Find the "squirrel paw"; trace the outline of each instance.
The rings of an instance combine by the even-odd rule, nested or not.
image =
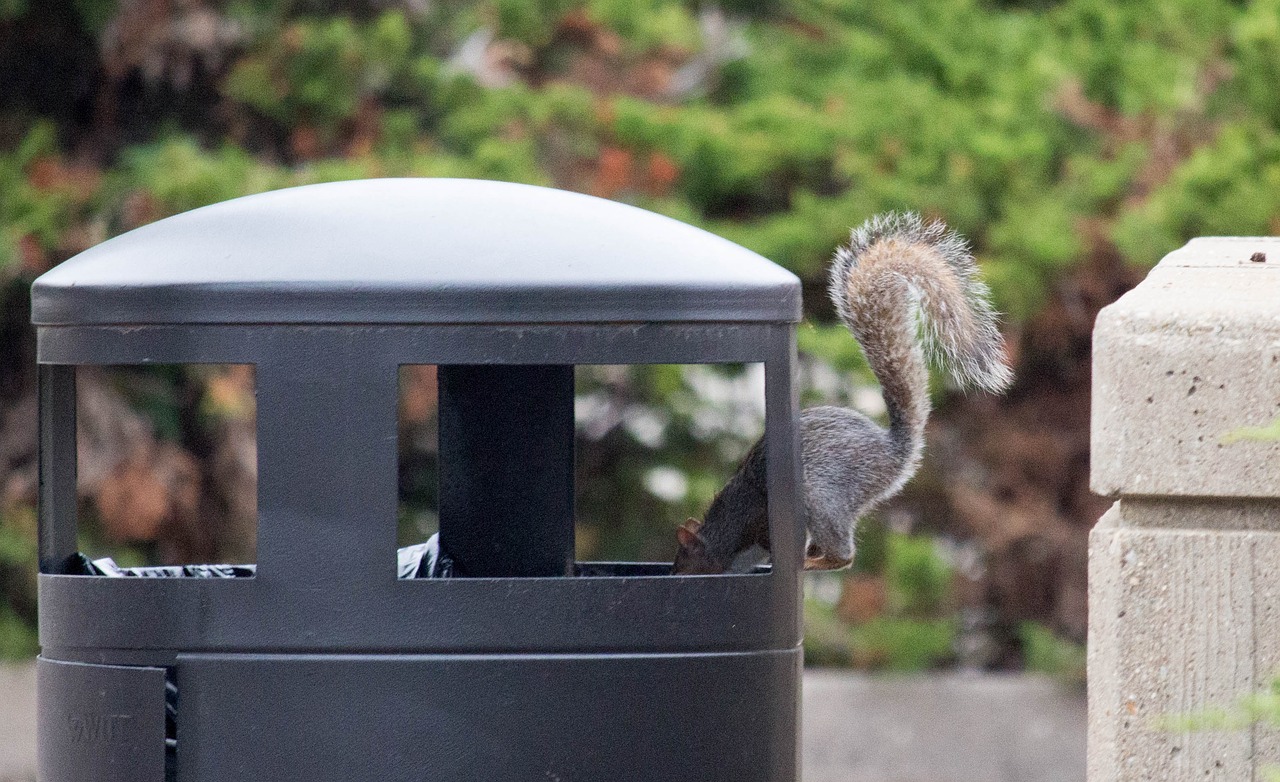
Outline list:
[[[842,558],[824,554],[817,556],[812,553],[804,559],[804,570],[838,570],[847,568],[851,566],[853,560],[850,558]]]

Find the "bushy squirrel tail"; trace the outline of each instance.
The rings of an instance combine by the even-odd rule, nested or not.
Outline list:
[[[926,222],[914,213],[892,213],[874,217],[852,232],[850,243],[837,249],[830,273],[829,294],[840,318],[859,342],[881,386],[889,415],[891,439],[901,448],[905,467],[913,470],[923,444],[923,431],[929,408],[924,350],[931,352],[958,384],[997,392],[1009,386],[1012,377],[987,287],[978,276],[978,267],[964,239],[939,221]]]

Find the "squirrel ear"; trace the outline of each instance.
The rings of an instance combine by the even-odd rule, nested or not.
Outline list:
[[[696,547],[702,545],[704,541],[699,532],[701,523],[695,519],[690,518],[677,529],[677,538],[680,546],[687,549]]]

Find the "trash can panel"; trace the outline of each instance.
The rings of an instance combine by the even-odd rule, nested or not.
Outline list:
[[[53,661],[42,657],[37,660],[38,714],[37,718],[38,778],[43,782],[133,782],[164,779],[165,745],[165,672],[163,668],[96,665]]]
[[[381,588],[358,592],[310,590],[288,583],[266,584],[263,579],[127,578],[39,575],[40,643],[64,656],[85,649],[172,650],[193,653],[261,649],[279,652],[327,651],[331,653],[394,652],[418,653],[543,652],[554,653],[736,651],[789,648],[800,642],[799,591],[782,573],[680,577],[621,571],[603,566],[616,577],[489,579],[396,579],[390,572]],[[590,567],[583,575],[599,575]]]
[[[196,655],[179,657],[178,782],[287,782],[346,782],[356,779],[488,782],[662,780],[672,782],[787,782],[796,779],[796,735],[800,654],[798,650],[741,654],[655,655],[315,656]]]

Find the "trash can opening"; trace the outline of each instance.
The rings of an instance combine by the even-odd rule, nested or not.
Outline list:
[[[679,526],[690,518],[701,518],[718,490],[728,481],[749,449],[763,435],[765,420],[765,374],[762,362],[705,364],[587,364],[571,367],[573,392],[533,399],[529,377],[508,386],[500,368],[401,365],[398,386],[398,575],[402,577],[478,575],[453,566],[452,554],[480,556],[472,551],[503,547],[489,538],[512,534],[511,526],[542,524],[525,504],[530,494],[544,492],[567,498],[541,510],[565,515],[536,541],[568,548],[569,568],[550,563],[553,572],[524,572],[519,575],[572,575],[589,577],[670,575]],[[769,573],[766,550],[752,550],[734,571],[743,574]],[[442,518],[442,507],[476,526],[490,528],[470,540],[472,530]],[[441,406],[457,399],[464,410],[442,420]],[[473,493],[492,505],[487,512],[477,513]],[[481,393],[487,397],[480,413],[468,413]],[[491,522],[495,514],[508,515],[501,525]],[[523,425],[522,414],[537,419],[534,425]],[[508,461],[515,452],[524,452],[523,458]]]
[[[144,364],[74,367],[74,416],[62,423],[71,442],[64,444],[75,455],[75,533],[82,561],[69,572],[106,575],[119,571],[145,570],[151,575],[251,576],[255,560],[258,517],[255,367],[249,364]]]

